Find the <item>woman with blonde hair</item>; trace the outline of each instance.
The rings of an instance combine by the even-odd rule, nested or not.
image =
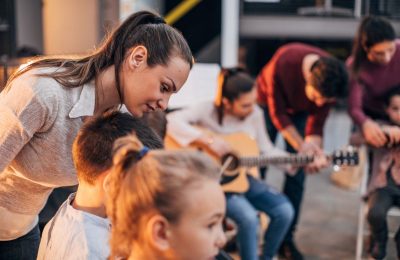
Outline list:
[[[128,136],[117,140],[115,144],[114,168],[108,178],[108,195],[107,212],[112,224],[111,239],[111,259],[208,259],[213,259],[226,241],[222,228],[222,221],[225,214],[225,201],[223,192],[219,184],[219,168],[213,160],[206,155],[196,151],[172,151],[154,150],[150,151],[145,147],[133,136]]]

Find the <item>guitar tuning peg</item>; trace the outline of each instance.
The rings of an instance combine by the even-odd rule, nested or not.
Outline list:
[[[337,172],[342,168],[340,166],[335,164],[333,167],[333,171]]]

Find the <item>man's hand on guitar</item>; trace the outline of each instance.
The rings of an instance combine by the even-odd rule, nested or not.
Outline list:
[[[313,162],[304,167],[304,170],[308,173],[315,173],[319,172],[322,168],[327,167],[328,163],[328,161],[322,150],[316,143],[309,141],[305,141],[301,146],[299,152],[301,154],[311,155],[315,156]]]

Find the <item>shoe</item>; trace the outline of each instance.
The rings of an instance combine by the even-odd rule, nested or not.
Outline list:
[[[300,251],[297,248],[293,241],[288,241],[290,242],[283,242],[279,250],[279,257],[283,259],[290,260],[303,260],[304,258]]]
[[[375,259],[380,260],[385,258],[386,254],[386,243],[375,241],[374,240],[373,246],[372,244],[370,255]]]

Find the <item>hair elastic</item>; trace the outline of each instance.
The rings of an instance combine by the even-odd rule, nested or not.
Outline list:
[[[139,159],[143,158],[149,151],[149,148],[145,146],[143,146],[141,150],[139,152]]]

